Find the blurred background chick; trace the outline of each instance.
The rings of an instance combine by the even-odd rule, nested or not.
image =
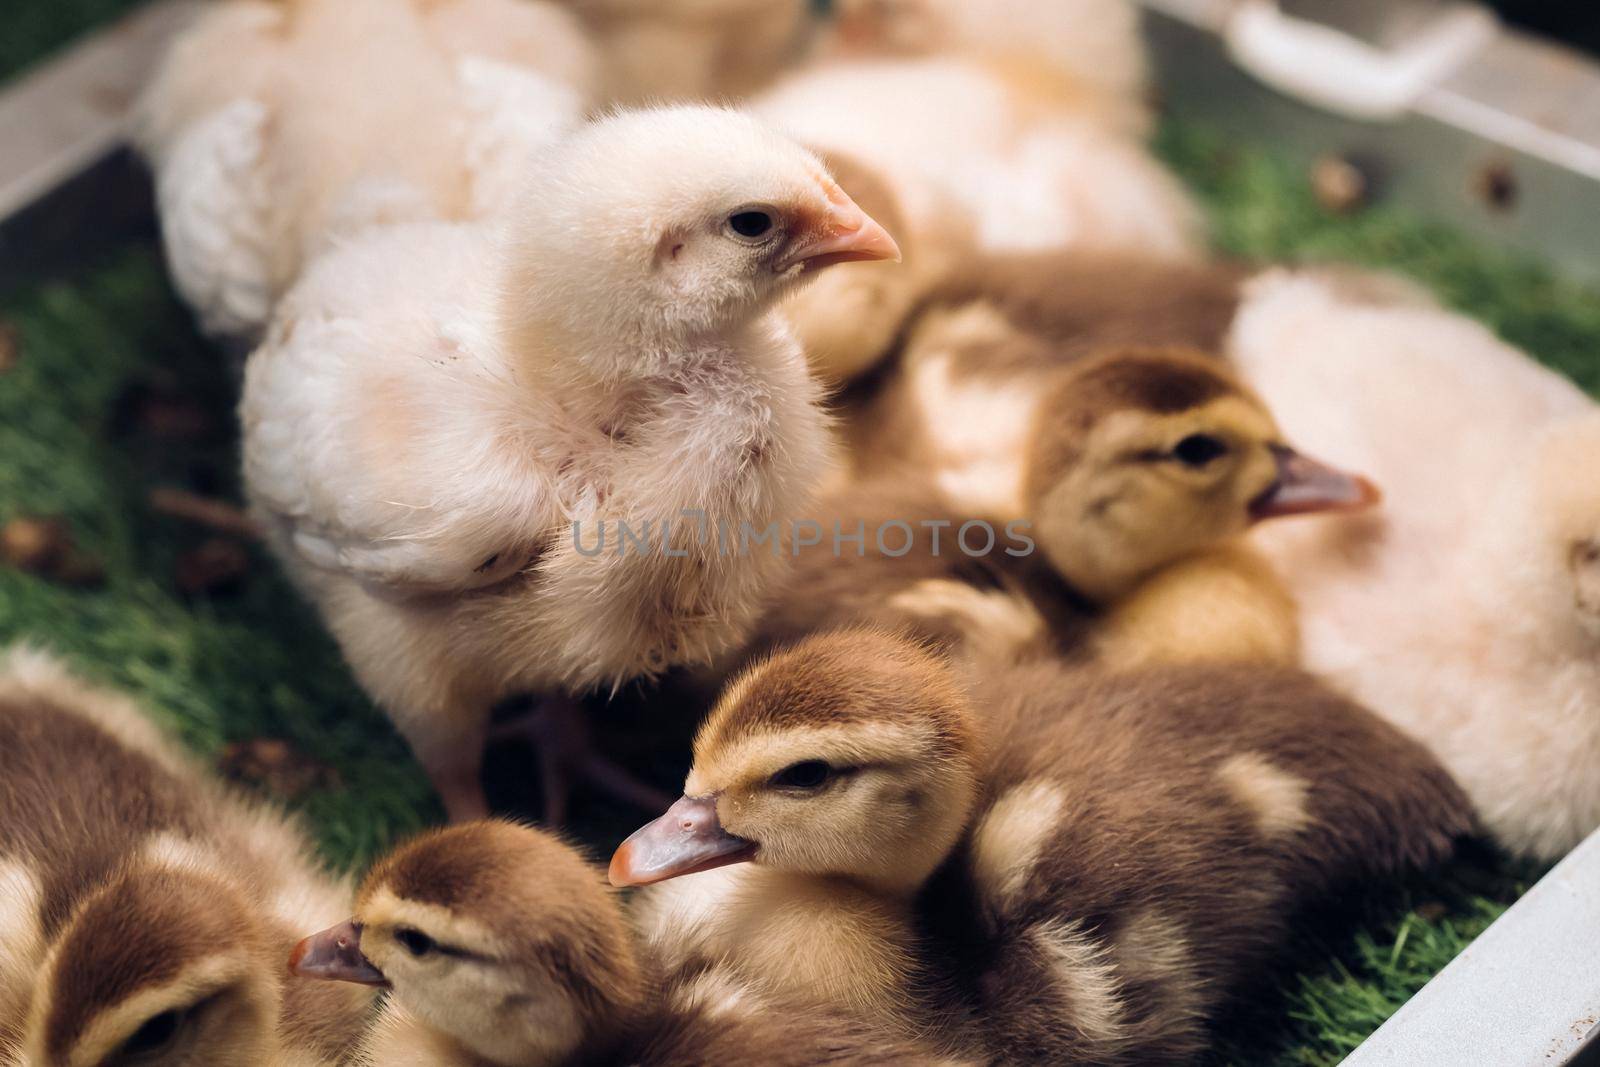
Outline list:
[[[726,102],[741,98],[765,84],[808,52],[820,22],[813,0],[565,0],[594,36],[602,58],[604,97],[613,103],[624,105],[656,104],[669,101]]]
[[[154,168],[164,247],[174,283],[209,332],[253,338],[308,261],[339,238],[378,225],[429,219],[460,220],[484,217],[504,207],[530,154],[565,131],[595,100],[598,73],[594,53],[578,22],[554,4],[535,0],[228,0],[205,8],[198,21],[176,40],[141,103],[138,142]]]
[[[1274,560],[1300,604],[1307,664],[1429,744],[1469,791],[1496,840],[1515,853],[1554,861],[1600,825],[1600,724],[1592,712],[1600,702],[1600,487],[1594,474],[1600,450],[1600,408],[1571,382],[1536,363],[1477,323],[1441,308],[1408,283],[1349,272],[1279,270],[1251,282],[1231,340],[1232,358],[1295,434],[1326,454],[1374,473],[1390,492],[1382,510],[1259,532],[1255,542]]]
[[[1142,58],[1133,11],[1123,0],[1067,4],[904,2],[848,4],[813,60],[751,101],[751,108],[812,148],[874,170],[897,200],[914,254],[903,277],[911,293],[876,302],[847,293],[860,273],[844,271],[791,303],[790,313],[803,342],[821,334],[829,343],[814,345],[813,366],[829,381],[849,381],[887,354],[882,343],[917,296],[974,253],[1116,248],[1176,259],[1197,256],[1203,241],[1198,211],[1143,144]],[[830,314],[841,305],[872,316],[854,344],[827,333]],[[1086,38],[1064,31],[1063,24],[1093,28]]]

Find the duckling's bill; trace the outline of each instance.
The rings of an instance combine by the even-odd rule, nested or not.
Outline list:
[[[349,920],[307,937],[296,945],[289,958],[289,971],[298,977],[375,986],[387,986],[386,977],[360,952],[361,928],[354,921]]]
[[[609,865],[608,876],[613,886],[622,887],[647,885],[677,877],[750,860],[758,850],[755,843],[727,832],[722,826],[717,813],[715,796],[697,797],[683,796],[660,817],[636,831],[617,849]]]
[[[1273,445],[1272,450],[1277,466],[1277,476],[1274,482],[1250,504],[1251,518],[1257,521],[1275,517],[1334,511],[1354,511],[1373,506],[1381,500],[1381,491],[1366,477],[1346,472],[1306,456],[1285,445]]]

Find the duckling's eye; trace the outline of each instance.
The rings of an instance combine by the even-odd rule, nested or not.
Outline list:
[[[413,928],[403,927],[395,929],[394,939],[412,955],[419,958],[429,954],[437,948],[437,943],[427,935]]]
[[[772,215],[764,210],[744,210],[732,214],[727,221],[729,229],[739,237],[749,240],[757,240],[763,238],[772,230],[774,223]]]
[[[1228,452],[1229,448],[1226,442],[1210,434],[1196,433],[1188,436],[1179,441],[1172,451],[1173,457],[1187,466],[1196,468],[1203,467]]]
[[[832,778],[835,770],[824,760],[809,760],[793,764],[774,774],[769,781],[772,786],[782,788],[812,790],[819,788]]]
[[[118,1050],[119,1057],[132,1057],[148,1055],[166,1049],[177,1036],[184,1017],[179,1011],[169,1010],[149,1018]]]

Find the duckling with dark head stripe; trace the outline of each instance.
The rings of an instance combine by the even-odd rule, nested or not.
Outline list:
[[[1241,545],[1242,535],[1257,522],[1280,516],[1365,508],[1378,498],[1370,482],[1302,456],[1285,441],[1269,411],[1219,362],[1187,348],[1120,347],[1058,370],[1019,446],[1025,453],[1010,473],[981,458],[955,476],[911,470],[847,486],[829,495],[821,509],[824,529],[865,530],[860,547],[836,551],[829,538],[801,554],[787,587],[765,614],[763,641],[772,644],[835,626],[864,622],[904,627],[942,644],[974,645],[980,658],[1006,658],[1004,646],[1084,653],[1117,665],[1176,660],[1296,661],[1299,644],[1294,605],[1271,570]],[[1010,534],[978,559],[969,555],[959,529],[973,519]],[[942,528],[942,549],[927,529],[918,532],[908,552],[875,536],[895,524]]]
[[[1012,1063],[1136,1064],[1190,1062],[1229,989],[1280,947],[1290,913],[1348,879],[1389,876],[1443,859],[1472,822],[1461,791],[1422,747],[1298,671],[1195,665],[1120,674],[1071,670],[1050,662],[996,670],[962,683],[941,657],[892,634],[857,630],[815,637],[771,657],[734,681],[702,727],[682,801],[628,840],[611,860],[611,879],[619,886],[669,882],[646,893],[641,915],[655,946],[671,958],[723,960],[750,979],[817,996],[906,1032],[936,1034],[950,1052]]]
[[[287,983],[281,962],[297,928],[348,908],[348,889],[317,868],[312,843],[283,812],[237,797],[204,774],[123,697],[85,686],[38,652],[16,651],[0,665],[0,1063],[31,1067],[316,1067],[338,1061],[360,1031],[371,998],[359,990],[310,989]]]
[[[292,957],[291,968],[303,977],[388,986],[391,995],[362,1052],[362,1062],[384,1067],[531,1067],[616,1064],[637,1067],[692,1067],[744,1062],[800,1067],[818,1064],[928,1067],[945,1062],[906,1041],[882,1035],[832,1008],[774,998],[723,967],[691,965],[665,973],[638,947],[616,896],[580,854],[549,833],[509,823],[492,821],[464,824],[417,838],[378,863],[362,883],[353,919],[304,940]]]

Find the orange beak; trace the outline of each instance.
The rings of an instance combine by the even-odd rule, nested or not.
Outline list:
[[[329,981],[339,981],[372,986],[386,986],[387,982],[383,974],[366,959],[360,948],[361,928],[352,921],[347,921],[301,940],[292,951],[289,961],[289,970],[294,976]]]
[[[1335,511],[1358,511],[1381,501],[1381,491],[1365,477],[1346,472],[1305,456],[1286,446],[1274,444],[1272,451],[1278,467],[1277,477],[1271,486],[1250,504],[1251,519],[1262,520],[1275,517]]]
[[[788,245],[772,267],[777,274],[785,273],[798,265],[807,273],[845,262],[882,260],[901,261],[901,252],[893,237],[863,210],[831,179],[825,179],[828,207],[824,212],[800,220]]]
[[[755,843],[728,833],[720,824],[714,797],[684,797],[677,801],[659,818],[636,831],[617,849],[609,865],[608,878],[617,887],[646,885],[689,874],[750,860],[758,849]]]

